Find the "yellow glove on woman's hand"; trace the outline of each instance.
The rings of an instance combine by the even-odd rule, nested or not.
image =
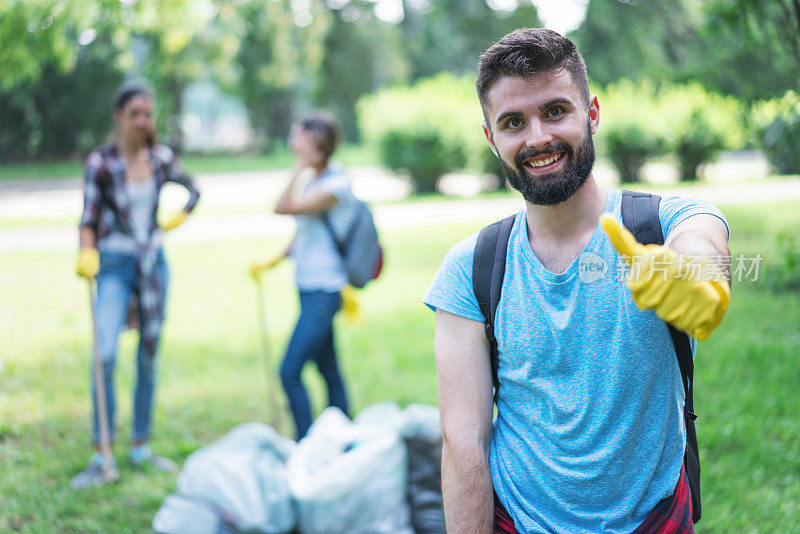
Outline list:
[[[281,254],[282,255],[277,255],[265,261],[252,263],[250,266],[250,274],[253,279],[257,280],[264,270],[273,268],[277,265],[283,260],[285,256]]]
[[[357,325],[363,323],[363,315],[354,287],[347,285],[340,292],[342,300],[341,308],[344,314],[345,321],[350,324]]]
[[[639,309],[653,309],[660,318],[699,340],[707,339],[721,321],[730,304],[730,287],[720,268],[708,259],[701,257],[696,262],[677,254],[669,248],[658,245],[643,245],[637,242],[632,234],[607,215],[601,219],[601,223],[618,253],[624,257],[630,268],[626,282]]]
[[[162,231],[166,232],[170,231],[176,228],[182,224],[188,219],[188,215],[189,214],[182,210],[177,212],[162,225]]]
[[[99,254],[97,248],[84,248],[79,251],[79,255],[75,271],[77,275],[89,279],[94,278],[99,271]]]

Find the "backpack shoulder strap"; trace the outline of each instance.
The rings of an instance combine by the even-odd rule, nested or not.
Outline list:
[[[482,313],[485,319],[485,333],[490,345],[490,357],[495,399],[499,388],[497,343],[494,333],[494,320],[496,311],[500,298],[505,270],[506,255],[510,234],[516,214],[494,223],[482,229],[478,236],[473,257],[473,267],[472,272],[473,290]]]
[[[659,207],[661,196],[625,190],[623,194],[621,211],[624,226],[634,235],[637,241],[643,244],[654,244],[663,245],[664,239],[659,217]],[[692,389],[693,361],[690,341],[688,335],[675,329],[672,325],[668,325],[675,348],[682,377],[686,398],[686,415],[694,420],[696,416],[693,412],[691,393]]]
[[[346,254],[345,244],[338,238],[335,232],[330,219],[327,211],[320,215],[322,221],[332,239],[337,250],[341,258],[345,258]]]
[[[686,425],[687,445],[685,459],[687,475],[692,493],[693,522],[697,522],[701,516],[700,495],[700,472],[698,448],[694,423],[697,417],[693,410],[693,356],[689,336],[668,323],[669,332],[672,339],[680,370],[685,396],[684,416]],[[663,245],[664,241],[659,215],[660,196],[624,190],[621,208],[623,224],[641,244],[654,244]]]
[[[622,214],[623,224],[636,238],[641,244],[664,244],[664,239],[658,214],[661,196],[624,190],[622,198]]]

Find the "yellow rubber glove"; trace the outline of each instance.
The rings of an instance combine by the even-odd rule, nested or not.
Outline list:
[[[340,293],[342,301],[341,310],[343,311],[345,320],[348,324],[357,325],[363,323],[363,316],[360,304],[354,287],[348,285],[343,288]]]
[[[691,259],[677,254],[667,247],[656,245],[643,245],[637,242],[632,234],[609,216],[605,215],[600,222],[618,253],[624,257],[630,268],[626,282],[639,309],[653,309],[660,318],[699,340],[705,340],[720,323],[730,304],[730,287],[720,268],[707,258]]]
[[[79,251],[79,255],[75,271],[77,275],[89,279],[94,278],[99,271],[100,264],[99,259],[99,254],[97,248],[84,248]]]
[[[276,266],[284,259],[285,255],[281,254],[273,257],[265,261],[261,262],[255,262],[250,265],[250,275],[254,280],[258,280],[258,279],[264,270],[270,269]]]
[[[182,224],[188,219],[188,215],[189,214],[182,210],[177,212],[162,225],[162,231],[166,232],[170,231],[176,228]]]

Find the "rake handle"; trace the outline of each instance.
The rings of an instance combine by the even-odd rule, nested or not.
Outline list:
[[[106,394],[103,369],[101,358],[99,352],[98,329],[96,302],[96,280],[93,278],[89,280],[89,290],[93,330],[93,365],[95,382],[97,411],[100,434],[100,441],[101,453],[103,457],[103,473],[106,481],[112,481],[114,477],[111,469],[112,459],[109,428],[107,414]]]

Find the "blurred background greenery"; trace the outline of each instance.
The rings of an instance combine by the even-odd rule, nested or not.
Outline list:
[[[724,150],[762,150],[775,173],[800,173],[800,98],[795,91],[800,87],[800,7],[796,0],[663,0],[656,2],[625,0],[285,0],[4,0],[0,7],[0,161],[5,164],[29,161],[81,160],[90,149],[106,139],[110,128],[110,98],[123,80],[146,80],[157,90],[161,139],[183,153],[269,154],[282,151],[291,121],[310,108],[325,107],[342,120],[348,143],[364,146],[373,156],[368,162],[407,172],[421,191],[432,191],[439,176],[449,171],[500,172],[497,162],[483,142],[478,123],[481,118],[472,86],[478,55],[510,29],[546,23],[568,34],[584,53],[594,91],[600,95],[602,123],[598,148],[623,181],[640,181],[642,166],[654,158],[671,160],[682,180],[695,180],[702,165]]]

